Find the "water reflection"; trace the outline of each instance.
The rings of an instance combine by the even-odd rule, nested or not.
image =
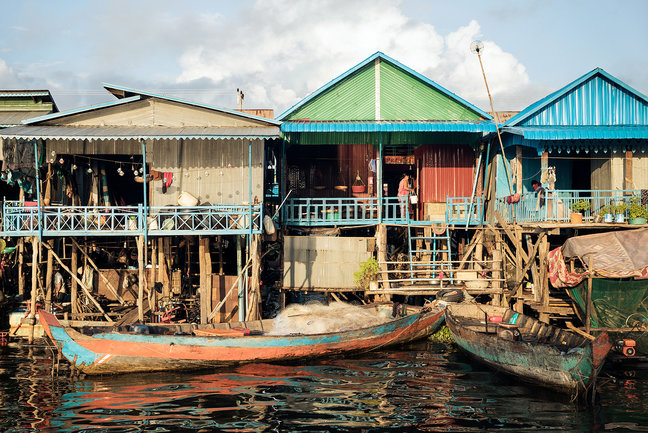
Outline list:
[[[52,359],[46,348],[20,348],[13,346],[0,350],[0,431],[86,431],[125,432],[138,431],[173,432],[219,431],[232,432],[273,431],[338,432],[429,431],[519,431],[549,429],[561,431],[598,431],[630,428],[642,430],[648,405],[647,371],[627,372],[618,381],[602,380],[600,384],[601,407],[592,409],[551,392],[528,387],[472,363],[456,351],[437,346],[418,345],[401,350],[379,352],[353,358],[325,360],[310,364],[281,365],[255,364],[208,372],[127,375],[73,380],[67,378],[67,365],[61,362],[60,377],[51,377]]]

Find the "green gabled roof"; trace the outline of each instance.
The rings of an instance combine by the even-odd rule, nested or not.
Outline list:
[[[277,120],[344,121],[392,120],[461,121],[472,121],[482,119],[493,119],[490,115],[420,74],[382,53],[378,52],[322,87],[279,116]],[[376,94],[380,98],[376,102]]]

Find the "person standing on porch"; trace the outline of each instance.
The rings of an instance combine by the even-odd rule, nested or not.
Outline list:
[[[401,207],[401,215],[404,215],[405,210],[405,206],[409,206],[408,198],[409,194],[414,192],[414,189],[410,188],[409,180],[410,182],[410,177],[408,173],[404,173],[399,183],[397,196],[400,198],[402,204]]]

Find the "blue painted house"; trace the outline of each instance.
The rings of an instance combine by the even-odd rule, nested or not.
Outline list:
[[[648,148],[648,97],[601,69],[597,68],[526,108],[502,125],[502,139],[506,154],[506,168],[500,154],[497,155],[496,208],[511,220],[522,222],[546,221],[565,222],[570,220],[571,205],[581,199],[590,205],[584,213],[586,223],[597,220],[596,216],[608,206],[629,202],[629,197],[638,195],[638,190],[648,188],[648,158],[645,152]],[[531,186],[533,179],[540,181],[546,190],[546,206],[539,206],[539,201]],[[507,197],[518,193],[522,199],[517,203],[509,204]],[[507,174],[510,178],[513,191],[509,190]]]

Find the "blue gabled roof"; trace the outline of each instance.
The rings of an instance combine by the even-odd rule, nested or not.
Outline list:
[[[461,104],[485,119],[492,119],[492,116],[453,93],[421,74],[379,51],[378,51],[344,73],[335,78],[306,97],[275,118],[281,121],[294,112],[333,86],[350,76],[357,71],[378,58],[386,61],[392,64],[408,73],[434,88],[441,93]]]
[[[249,114],[234,110],[231,110],[207,104],[200,103],[180,98],[172,97],[151,92],[138,90],[122,86],[104,83],[102,83],[103,87],[110,92],[114,94],[110,89],[118,90],[127,93],[144,96],[153,97],[170,101],[218,111],[229,114],[264,122],[279,126],[281,122]]]
[[[531,126],[535,127],[550,126],[590,126],[639,125],[648,123],[648,97],[619,80],[600,68],[596,68],[588,73],[542,99],[532,104],[506,122],[503,127],[520,127]]]

